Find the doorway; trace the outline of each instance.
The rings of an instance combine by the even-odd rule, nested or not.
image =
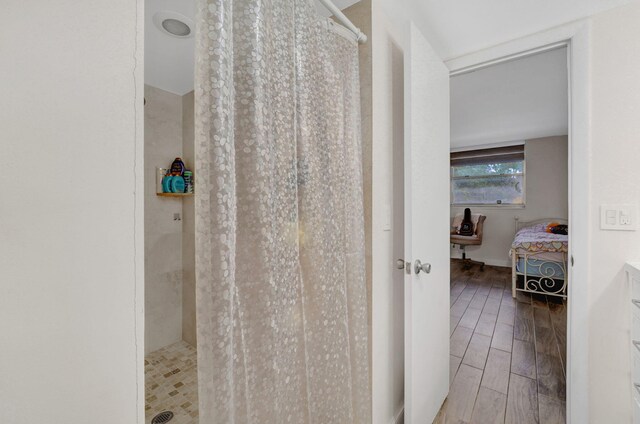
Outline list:
[[[569,246],[566,228],[569,218],[569,94],[567,66],[568,48],[562,46],[451,76],[451,237],[450,392],[435,422],[520,422],[564,423],[566,406],[567,333],[567,305],[569,277]]]
[[[160,422],[176,422],[191,424],[198,423],[198,395],[196,345],[195,266],[195,223],[194,202],[195,182],[194,127],[195,1],[168,0],[161,2],[145,2],[144,151],[145,182],[144,203],[145,231],[145,340],[144,346],[145,400],[145,423]]]

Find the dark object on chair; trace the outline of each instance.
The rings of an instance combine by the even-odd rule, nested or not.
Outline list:
[[[473,264],[480,265],[480,270],[483,271],[485,263],[467,258],[466,255],[465,247],[469,245],[482,245],[483,229],[483,224],[486,219],[486,216],[480,215],[477,224],[474,229],[472,224],[473,232],[470,236],[459,234],[459,230],[455,229],[452,230],[450,236],[450,242],[461,247],[462,251],[463,269],[470,269]],[[465,219],[467,216],[467,210],[469,219],[471,222],[471,216],[469,208],[465,209]],[[462,229],[462,223],[459,228]]]
[[[462,236],[474,236],[474,225],[472,220],[470,207],[464,210],[464,216],[459,229],[458,234]]]

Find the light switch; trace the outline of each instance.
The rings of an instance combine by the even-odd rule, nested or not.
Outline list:
[[[382,231],[391,231],[391,219],[392,221],[391,206],[387,204],[384,209],[384,219]]]
[[[636,205],[630,204],[603,204],[601,207],[601,219],[600,226],[602,230],[632,231],[636,231],[637,211]]]

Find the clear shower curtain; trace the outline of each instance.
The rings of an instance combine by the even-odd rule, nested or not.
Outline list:
[[[367,423],[371,422],[365,270],[358,64],[357,42],[336,34],[316,12],[311,0],[198,0],[196,88],[196,259],[200,423]]]

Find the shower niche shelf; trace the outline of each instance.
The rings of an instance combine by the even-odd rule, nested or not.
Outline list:
[[[188,197],[192,197],[194,193],[194,189],[192,185],[188,192],[177,191],[179,192],[168,192],[164,191],[163,182],[164,178],[168,175],[168,168],[156,167],[156,195],[162,197],[172,197],[177,198]],[[193,185],[193,174],[191,171],[191,178],[190,180]],[[181,187],[177,190],[181,190],[187,187]],[[177,161],[181,158],[176,158]],[[169,187],[173,189],[175,187]]]
[[[166,192],[168,193],[157,193],[156,192],[157,196],[164,197],[190,197],[194,195],[193,193],[170,193]]]

